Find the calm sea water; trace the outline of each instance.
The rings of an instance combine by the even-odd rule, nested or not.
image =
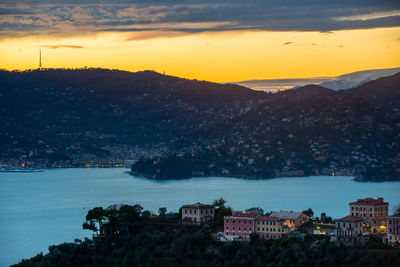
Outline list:
[[[347,215],[349,202],[359,198],[380,196],[390,203],[389,209],[400,203],[400,182],[382,183],[356,183],[349,177],[333,177],[321,176],[301,178],[283,178],[267,180],[248,180],[233,178],[197,178],[185,180],[161,181],[154,181],[126,174],[127,169],[63,169],[47,170],[41,173],[0,173],[0,267],[16,263],[22,259],[34,256],[41,251],[46,252],[49,245],[70,241],[90,235],[89,231],[82,230],[81,226],[88,210],[97,206],[106,207],[115,203],[140,204],[146,209],[157,212],[159,207],[165,206],[171,211],[177,211],[181,205],[196,202],[209,203],[222,196],[233,209],[240,210],[255,206],[263,207],[265,211],[276,210],[289,210],[300,211],[311,207],[318,216],[322,211],[335,218]]]

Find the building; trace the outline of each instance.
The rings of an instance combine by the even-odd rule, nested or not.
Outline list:
[[[389,244],[400,243],[400,209],[398,209],[395,215],[387,217],[387,241]]]
[[[278,239],[286,236],[291,230],[288,226],[285,225],[285,220],[277,217],[267,216],[260,216],[256,219],[256,223],[255,232],[259,237],[266,239]]]
[[[363,219],[359,217],[349,215],[336,221],[336,236],[335,241],[343,245],[348,246],[356,246],[365,244],[366,241],[363,235]]]
[[[349,215],[365,219],[366,231],[373,233],[386,232],[386,218],[388,215],[388,208],[389,204],[382,199],[384,198],[379,198],[375,199],[371,198],[367,198],[363,199],[358,199],[357,201],[349,203]]]
[[[240,239],[249,240],[251,235],[254,231],[255,227],[255,222],[259,215],[255,214],[247,213],[243,213],[239,211],[234,211],[231,216],[224,216],[224,234],[226,239],[231,241],[236,239]]]
[[[204,224],[211,224],[214,218],[214,206],[212,205],[208,205],[197,202],[197,203],[190,205],[184,205],[181,207],[182,211],[182,222],[185,224],[199,225]]]
[[[384,217],[388,216],[388,203],[383,201],[383,198],[379,198],[375,199],[371,198],[366,198],[364,199],[358,199],[357,201],[349,203],[350,215],[352,216],[364,218],[368,220],[378,217]]]
[[[285,211],[282,211],[278,212],[273,212],[269,215],[272,217],[277,217],[285,220],[285,225],[289,227],[292,231],[296,231],[302,224],[306,223],[310,220],[309,216],[301,212]]]
[[[262,215],[260,216],[264,215],[264,210],[261,208],[257,207],[253,207],[253,208],[246,209],[245,212],[248,213]]]

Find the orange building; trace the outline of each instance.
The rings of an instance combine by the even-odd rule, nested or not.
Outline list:
[[[388,208],[389,204],[382,199],[384,198],[379,198],[375,199],[371,198],[367,198],[363,199],[358,199],[357,201],[349,203],[350,215],[364,219],[366,226],[370,232],[375,233],[382,232],[386,232],[386,218],[388,215]]]
[[[285,225],[285,220],[277,217],[267,216],[259,216],[256,220],[255,230],[256,234],[262,238],[267,239],[278,239],[286,236],[291,230],[288,226]]]

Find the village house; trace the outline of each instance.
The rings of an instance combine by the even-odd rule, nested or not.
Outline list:
[[[310,220],[309,216],[301,212],[287,211],[281,211],[277,212],[273,212],[269,215],[272,217],[276,217],[285,220],[284,224],[289,227],[292,231],[296,231],[302,224],[306,223]]]
[[[196,203],[191,205],[184,205],[181,207],[182,211],[182,223],[185,224],[199,225],[204,224],[211,224],[214,218],[214,206],[212,205],[203,204],[199,202]]]
[[[277,217],[267,216],[259,216],[256,220],[256,224],[255,233],[260,237],[266,239],[277,239],[285,237],[290,231],[291,231],[289,227],[285,225],[285,220]]]
[[[254,232],[255,226],[255,219],[260,216],[256,214],[247,213],[243,213],[239,211],[234,211],[231,216],[224,216],[224,234],[226,239],[231,241],[235,239],[239,239],[250,240],[250,235]]]
[[[371,198],[367,198],[363,199],[358,199],[357,201],[349,203],[349,208],[350,212],[349,215],[357,217],[363,218],[366,225],[367,231],[373,233],[386,232],[386,218],[388,215],[388,208],[389,204],[382,199],[384,198],[379,198],[375,199]]]
[[[387,241],[389,244],[400,243],[400,207],[393,216],[388,216],[387,219]]]
[[[343,245],[348,246],[356,246],[365,244],[366,239],[363,235],[363,220],[362,218],[349,215],[336,221],[336,234],[335,241]]]

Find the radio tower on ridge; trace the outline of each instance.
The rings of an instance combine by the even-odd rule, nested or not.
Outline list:
[[[40,48],[39,59],[39,69],[43,68],[42,67],[41,54],[41,50]]]

